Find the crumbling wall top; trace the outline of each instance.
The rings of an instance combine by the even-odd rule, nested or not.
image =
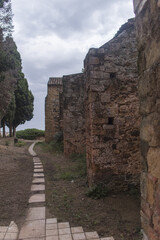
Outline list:
[[[62,78],[58,77],[50,77],[48,82],[48,86],[51,85],[62,85]]]

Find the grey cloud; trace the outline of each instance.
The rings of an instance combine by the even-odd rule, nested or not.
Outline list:
[[[116,5],[120,9],[122,4],[127,5],[128,0],[111,0],[113,1],[107,0],[94,0],[90,1],[82,0],[73,0],[63,1],[63,4],[60,0],[54,1],[42,1],[35,0],[30,7],[29,3],[27,8],[26,6],[26,11],[19,14],[19,23],[21,20],[20,18],[23,18],[23,21],[22,21],[24,28],[22,28],[23,34],[27,36],[33,37],[37,35],[42,35],[48,34],[54,32],[62,38],[70,38],[71,35],[76,33],[83,34],[91,29],[96,29],[101,24],[109,26],[109,21],[112,21],[112,14],[114,14],[114,8]],[[100,18],[95,21],[95,14],[100,13]],[[21,1],[24,2],[24,0]]]
[[[50,0],[33,0],[28,4],[28,0],[12,0],[15,29],[14,35],[17,45],[22,57],[23,65],[23,70],[30,84],[30,88],[35,96],[35,106],[34,117],[32,121],[19,127],[21,129],[29,127],[35,127],[44,129],[44,102],[47,91],[47,82],[49,77],[58,76],[81,72],[83,65],[83,60],[87,52],[90,47],[99,47],[108,41],[116,32],[122,23],[123,24],[128,18],[133,17],[131,1],[125,0]]]

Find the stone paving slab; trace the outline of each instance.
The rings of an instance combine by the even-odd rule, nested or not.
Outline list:
[[[33,184],[36,183],[38,184],[46,182],[45,181],[45,179],[43,178],[35,178],[32,182]]]
[[[6,233],[4,232],[0,232],[0,240],[3,240]]]
[[[37,165],[34,165],[34,169],[44,168],[43,167],[43,165],[41,164]]]
[[[58,229],[46,229],[46,236],[58,236]]]
[[[19,239],[19,240],[22,239],[35,238],[40,239],[40,237],[43,238],[45,237],[45,220],[36,220],[34,221],[25,221],[25,222],[20,232]]]
[[[58,230],[59,234],[60,235],[71,234],[71,232],[70,228],[63,228],[65,229],[60,229]]]
[[[36,191],[34,192],[39,191],[45,191],[45,185],[41,184],[37,185],[38,184],[33,184],[31,187],[31,191],[33,192]]]
[[[59,237],[57,236],[46,236],[46,240],[59,240]]]
[[[72,240],[72,238],[71,234],[66,234],[68,235],[59,235],[59,240]]]
[[[35,178],[39,178],[43,177],[44,179],[44,174],[42,173],[34,173],[33,177]]]
[[[8,227],[9,226],[1,226],[0,229],[0,234],[1,232],[4,233],[7,231]]]
[[[29,203],[40,203],[45,202],[45,194],[35,194],[31,196],[29,200]]]
[[[95,239],[100,237],[98,235],[97,232],[85,232],[86,238],[89,239]]]
[[[61,222],[63,223],[58,223],[58,227],[59,229],[62,228],[69,228],[70,227],[69,222]]]
[[[26,219],[26,221],[33,220],[31,221],[36,220],[40,220],[44,219],[45,221],[45,207],[36,207],[34,208],[29,208]]]
[[[72,235],[74,240],[85,240],[86,238],[85,234],[83,233],[75,233],[73,234]]]
[[[39,157],[33,157],[33,162],[36,163],[42,164],[42,163]]]
[[[104,238],[99,239],[101,240],[114,240],[114,238],[112,237],[106,237]]]
[[[58,229],[58,225],[56,223],[54,224],[55,223],[51,224],[53,223],[49,224],[46,223],[46,230]]]
[[[46,219],[46,223],[48,224],[52,224],[57,223],[57,218],[49,218],[51,219]]]
[[[5,234],[4,240],[17,240],[18,234],[19,233],[6,233],[6,236]]]
[[[39,168],[41,169],[34,169],[34,173],[43,173],[44,169],[43,171],[43,168]]]
[[[84,231],[82,227],[72,227],[71,230],[72,233],[83,233]]]
[[[24,238],[22,239],[22,238],[18,240],[45,240],[47,239],[44,237],[37,237],[39,238],[35,237],[31,237],[33,238]]]

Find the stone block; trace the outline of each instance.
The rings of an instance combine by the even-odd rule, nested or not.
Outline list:
[[[45,220],[36,220],[34,221],[26,221],[21,229],[19,237],[19,239],[27,239],[31,238],[29,239],[35,238],[40,239],[40,238],[45,236]]]
[[[159,178],[160,174],[160,162],[159,158],[160,154],[160,148],[150,148],[147,155],[148,169],[149,173],[152,173],[150,174],[157,178]]]
[[[94,65],[98,65],[99,63],[99,58],[97,57],[90,56],[89,59],[89,64]]]
[[[40,220],[45,219],[45,207],[37,207],[35,208],[29,208],[26,219],[27,221]]]
[[[45,194],[35,194],[31,196],[29,200],[29,203],[40,203],[45,202]]]
[[[33,184],[31,187],[31,191],[35,192],[38,191],[45,191],[45,185],[41,184]]]

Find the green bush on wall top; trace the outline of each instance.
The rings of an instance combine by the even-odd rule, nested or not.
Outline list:
[[[38,138],[46,136],[45,135],[45,131],[43,130],[41,130],[33,128],[32,129],[28,129],[17,131],[16,134],[17,138],[20,138],[30,140],[38,139]]]

